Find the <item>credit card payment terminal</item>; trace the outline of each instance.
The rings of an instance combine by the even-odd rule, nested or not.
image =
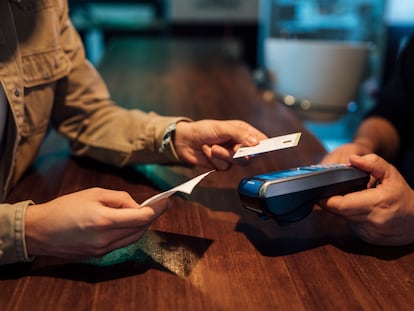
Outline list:
[[[240,183],[238,190],[241,201],[244,207],[266,218],[271,218],[275,220],[280,224],[298,221],[304,218],[310,214],[316,202],[320,199],[340,194],[341,195],[361,190],[366,189],[370,178],[370,174],[352,166],[343,164],[329,164],[327,165],[319,165],[303,166],[285,170],[266,173],[243,179]]]

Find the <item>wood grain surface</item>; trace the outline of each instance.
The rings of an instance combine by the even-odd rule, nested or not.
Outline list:
[[[414,262],[413,247],[381,247],[365,244],[353,236],[344,220],[315,208],[308,218],[283,227],[271,220],[263,220],[241,206],[236,187],[242,178],[266,172],[317,163],[326,152],[319,141],[305,129],[301,121],[286,107],[265,98],[253,85],[251,72],[239,60],[233,59],[231,45],[226,42],[189,40],[172,41],[131,38],[112,42],[99,69],[106,80],[115,101],[122,106],[158,112],[165,115],[184,115],[195,119],[244,119],[271,136],[302,131],[302,139],[297,147],[270,153],[253,158],[246,166],[233,166],[229,171],[213,173],[204,179],[190,196],[172,196],[173,207],[155,221],[147,235],[135,244],[99,258],[76,262],[40,256],[31,264],[19,264],[0,267],[0,311],[21,310],[252,310],[412,310],[414,303]],[[39,203],[63,194],[95,186],[128,191],[138,202],[205,171],[200,168],[181,166],[144,165],[117,169],[86,159],[70,158],[67,142],[52,132],[41,151],[36,163],[7,199],[11,202],[30,198]]]

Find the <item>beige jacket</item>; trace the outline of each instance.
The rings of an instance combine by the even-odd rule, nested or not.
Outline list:
[[[70,140],[74,155],[79,156],[90,156],[100,161],[118,166],[122,166],[134,163],[157,162],[179,162],[170,147],[160,151],[166,128],[172,123],[185,118],[162,117],[154,113],[147,113],[137,110],[128,111],[113,104],[104,83],[98,73],[85,58],[83,47],[79,37],[68,17],[68,8],[65,0],[0,0],[0,81],[6,94],[9,105],[8,121],[4,149],[1,155],[0,174],[0,242],[0,264],[31,260],[26,253],[24,234],[24,218],[26,206],[33,203],[27,198],[16,204],[8,204],[4,201],[7,194],[35,159],[42,141],[50,124],[60,133]]]

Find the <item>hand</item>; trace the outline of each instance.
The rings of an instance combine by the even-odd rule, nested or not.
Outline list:
[[[241,145],[246,146],[253,146],[258,144],[260,140],[268,138],[267,136],[245,122],[237,120],[222,121],[214,120],[203,120],[194,122],[181,122],[177,124],[174,142],[175,149],[179,157],[187,163],[220,170],[225,170],[229,168],[233,161],[233,155]]]
[[[377,187],[357,192],[352,193],[342,196],[334,196],[326,200],[321,201],[319,205],[323,208],[336,214],[343,216],[349,221],[354,232],[362,239],[370,243],[382,245],[406,245],[414,242],[414,192],[408,185],[396,168],[377,155],[370,154],[362,157],[354,155],[350,157],[350,163],[356,167],[369,172],[377,181]]]
[[[29,206],[26,211],[25,226],[26,247],[29,256],[35,256],[44,255],[67,258],[84,258],[101,256],[115,249],[126,246],[140,239],[147,230],[151,222],[168,208],[168,200],[162,200],[152,207],[139,205],[125,192],[93,188],[62,196],[44,204]]]
[[[345,144],[337,148],[330,153],[325,156],[321,162],[326,164],[335,163],[340,163],[349,164],[349,157],[352,155],[365,155],[374,152],[368,146],[353,142],[354,143],[351,143]]]

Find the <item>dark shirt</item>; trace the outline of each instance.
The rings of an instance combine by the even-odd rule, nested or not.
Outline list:
[[[412,35],[407,44],[398,57],[393,74],[383,90],[379,95],[376,105],[373,108],[366,116],[381,116],[390,121],[394,126],[398,132],[401,146],[399,155],[393,164],[395,164],[412,188],[414,185],[414,35]]]
[[[381,116],[389,120],[397,130],[401,141],[401,152],[414,147],[414,36],[411,36],[407,44],[399,56],[392,76],[379,96],[376,104],[367,116],[372,116],[374,115]]]

